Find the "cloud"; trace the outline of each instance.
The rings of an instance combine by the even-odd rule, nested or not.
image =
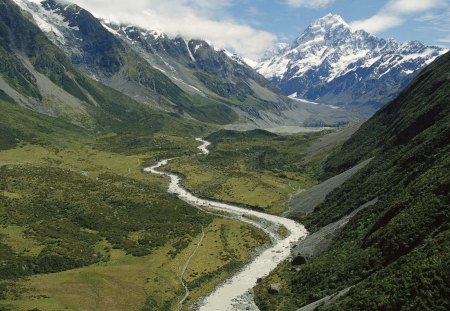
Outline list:
[[[443,43],[448,46],[450,45],[450,5],[448,5],[446,9],[428,13],[421,15],[415,20],[424,24],[419,28],[424,31],[425,31],[434,35],[436,39],[434,41],[438,43]]]
[[[161,30],[170,36],[181,36],[187,39],[205,39],[216,47],[230,49],[246,57],[257,58],[268,48],[273,45],[277,38],[274,34],[256,29],[250,25],[238,22],[229,17],[224,16],[223,12],[233,4],[233,0],[135,0],[131,1],[115,0],[72,0],[77,4],[91,12],[97,16],[114,21],[136,25],[150,30],[155,29]]]
[[[393,12],[406,14],[409,13],[421,12],[436,8],[441,7],[445,4],[443,0],[392,0],[386,5],[386,10]]]
[[[378,33],[401,25],[405,23],[409,16],[448,6],[445,0],[390,0],[381,10],[374,15],[366,19],[354,21],[349,25],[354,29],[363,29],[372,33]]]
[[[292,7],[299,8],[299,7],[314,8],[321,8],[326,6],[335,1],[333,0],[287,0],[287,4]]]
[[[351,28],[356,29],[363,29],[371,33],[378,33],[388,29],[396,27],[402,25],[404,22],[404,18],[395,14],[385,13],[379,13],[365,20],[355,21],[350,24]]]
[[[447,37],[441,38],[436,39],[437,42],[443,43],[450,44],[450,35],[447,35]]]

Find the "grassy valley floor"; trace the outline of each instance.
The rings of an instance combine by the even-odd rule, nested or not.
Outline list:
[[[185,187],[199,196],[230,202],[262,210],[269,213],[280,214],[284,212],[290,196],[297,191],[314,186],[321,171],[321,164],[330,152],[354,131],[351,127],[338,131],[327,131],[316,133],[304,133],[280,136],[265,131],[257,130],[247,132],[219,131],[206,138],[212,142],[211,153],[208,157],[200,156],[178,159],[169,163],[166,170],[180,174],[185,177]]]
[[[128,310],[173,310],[184,293],[179,278],[181,268],[193,251],[199,238],[197,235],[175,258],[170,255],[173,250],[173,245],[166,245],[147,256],[132,256],[119,249],[112,249],[111,244],[106,241],[99,241],[95,248],[108,249],[109,261],[95,264],[89,266],[56,273],[38,275],[20,280],[11,287],[11,291],[0,304],[4,307],[9,306],[13,310],[30,310],[34,308],[41,310]],[[192,259],[185,278],[191,293],[185,306],[185,310],[200,297],[210,292],[218,283],[226,278],[248,259],[252,250],[265,240],[264,234],[247,225],[235,221],[217,219],[205,228],[205,237],[197,253]],[[30,240],[20,237],[21,242],[14,241],[15,247],[29,247]],[[2,227],[1,232],[8,231],[8,227]]]
[[[193,152],[198,144],[193,140],[167,134],[157,134],[149,142],[143,153],[114,151],[104,142],[116,137],[112,135],[96,139],[86,138],[73,140],[70,147],[61,145],[34,145],[20,142],[15,148],[0,151],[0,261],[3,265],[0,269],[0,310],[124,310],[173,310],[185,293],[180,280],[181,268],[197,246],[203,228],[206,235],[183,276],[191,292],[184,309],[206,294],[250,259],[254,251],[269,241],[263,232],[249,225],[229,219],[213,218],[182,202],[166,193],[167,182],[165,178],[142,173],[142,167],[164,157]]]
[[[42,116],[8,104],[3,104],[10,117],[0,117],[4,135],[0,141],[0,310],[148,310],[174,310],[185,293],[180,278],[181,269],[196,248],[203,231],[205,235],[184,274],[184,280],[191,293],[183,305],[185,309],[213,290],[216,285],[231,275],[250,259],[256,249],[269,242],[263,232],[240,222],[210,216],[184,203],[166,192],[168,179],[143,173],[142,169],[164,158],[196,154],[198,142],[174,130],[147,131],[144,126],[93,133],[50,117]],[[315,178],[320,172],[320,163],[335,145],[312,148],[317,140],[333,134],[322,133],[278,136],[260,130],[244,133],[221,131],[207,137],[214,143],[209,157],[187,157],[174,161],[168,169],[180,172],[187,177],[186,185],[196,192],[216,199],[235,202],[275,213],[283,212],[285,202],[296,189],[315,185]],[[197,126],[195,136],[211,128]]]

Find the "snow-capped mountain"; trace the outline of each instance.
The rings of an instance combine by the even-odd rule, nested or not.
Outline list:
[[[355,108],[361,108],[370,112],[381,107],[396,96],[424,66],[446,52],[446,50],[438,47],[429,47],[418,41],[399,43],[392,39],[385,40],[374,36],[362,30],[353,30],[340,16],[329,14],[312,23],[298,39],[290,45],[280,45],[273,51],[269,51],[256,67],[257,71],[277,85],[285,95],[296,97],[339,106],[351,106]]]

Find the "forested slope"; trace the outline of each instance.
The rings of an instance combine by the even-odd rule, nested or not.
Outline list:
[[[257,288],[257,300],[262,310],[293,310],[350,287],[349,291],[335,302],[318,308],[325,310],[414,310],[422,309],[445,310],[450,307],[449,295],[450,231],[449,225],[450,209],[449,191],[450,187],[450,148],[449,144],[450,130],[449,98],[450,94],[450,54],[447,53],[425,69],[399,97],[381,110],[358,130],[326,163],[324,179],[341,172],[366,159],[374,157],[369,165],[328,196],[325,201],[303,220],[311,232],[340,219],[366,203],[378,197],[377,203],[360,211],[334,239],[329,249],[314,258],[307,258],[307,264],[294,268],[288,262]],[[281,280],[284,286],[280,294],[268,295],[267,288],[270,283]]]

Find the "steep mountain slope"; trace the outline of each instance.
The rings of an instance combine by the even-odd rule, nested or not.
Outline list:
[[[196,83],[197,87],[190,90],[206,89],[215,94],[225,98],[235,97],[236,101],[243,102],[251,95],[264,100],[264,94],[258,94],[253,88],[266,89],[266,96],[272,95],[268,99],[275,101],[280,100],[278,90],[236,56],[230,54],[223,50],[217,51],[205,41],[199,40],[185,40],[179,37],[171,39],[164,34],[156,31],[149,31],[132,26],[117,25],[109,23],[104,25],[114,31],[115,31],[151,63],[169,75],[187,82]]]
[[[145,104],[165,111],[188,115],[203,121],[211,121],[221,123],[228,123],[237,119],[237,115],[229,108],[219,103],[203,102],[195,106],[193,99],[161,72],[151,66],[127,45],[104,28],[101,24],[92,14],[76,5],[52,0],[40,1],[14,0],[20,7],[31,15],[31,19],[41,28],[49,39],[65,53],[76,67],[93,78]],[[201,104],[207,107],[200,109]]]
[[[23,15],[20,9],[11,1],[2,0],[0,14],[0,53],[2,57],[0,68],[0,90],[8,98],[7,102],[14,102],[37,112],[47,114],[91,130],[106,132],[114,131],[120,133],[134,132],[136,136],[142,135],[151,137],[157,132],[167,129],[175,133],[186,133],[192,130],[198,129],[202,126],[175,115],[164,114],[139,103],[127,96],[88,77],[73,66],[64,53],[49,40],[39,28]]]
[[[277,50],[271,52],[256,67],[257,71],[269,79],[282,90],[285,95],[296,97],[339,106],[352,106],[366,112],[371,113],[396,97],[399,93],[424,66],[430,63],[437,57],[445,53],[444,49],[436,47],[428,47],[417,41],[407,42],[401,44],[392,39],[387,40],[375,37],[362,30],[352,30],[340,16],[330,14],[312,23],[298,39],[289,46],[283,45]]]
[[[326,164],[326,171],[336,174],[366,159],[374,157],[369,164],[326,198],[309,216],[295,212],[294,217],[300,217],[312,232],[320,232],[320,228],[341,222],[348,223],[343,229],[337,231],[330,245],[314,258],[306,257],[306,263],[295,269],[288,262],[258,288],[258,302],[263,310],[294,310],[325,297],[329,300],[334,294],[341,293],[326,303],[320,310],[416,310],[420,309],[445,310],[450,307],[449,297],[450,229],[450,178],[448,172],[450,168],[450,108],[448,100],[450,93],[450,81],[448,75],[450,68],[450,53],[447,53],[425,69],[415,78],[408,88],[361,127]],[[284,277],[284,289],[277,295],[267,295],[267,285]],[[345,217],[355,211],[359,212],[350,220]]]
[[[135,26],[114,24],[103,21],[105,27],[128,43],[131,47],[151,64],[163,72],[188,93],[195,95],[225,103],[246,120],[251,120],[258,127],[268,127],[281,124],[316,126],[327,124],[335,125],[359,119],[359,115],[342,110],[338,111],[329,106],[323,105],[312,105],[311,103],[291,100],[281,95],[278,89],[273,86],[263,77],[245,63],[240,57],[225,50],[217,50],[203,40],[186,40],[179,37],[171,38],[159,31],[142,29]]]

